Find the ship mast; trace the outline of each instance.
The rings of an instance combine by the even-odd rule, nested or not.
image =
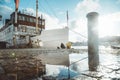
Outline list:
[[[38,34],[38,0],[36,0],[36,34]]]
[[[17,31],[17,26],[18,28],[17,22],[17,18],[18,14],[16,13],[18,13],[19,1],[20,0],[14,0],[15,4],[15,23],[14,21],[15,25],[14,24],[15,28],[15,31]],[[14,35],[13,39],[13,43],[16,48],[16,35]]]
[[[67,19],[67,27],[69,27],[69,20],[68,9],[66,13]]]

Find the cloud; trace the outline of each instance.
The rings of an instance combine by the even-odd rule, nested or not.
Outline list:
[[[9,2],[11,1],[9,0],[0,0],[0,4],[10,3]]]
[[[71,21],[70,26],[71,29],[73,29],[77,27],[78,25],[77,26],[77,22],[78,21],[75,20]]]
[[[74,31],[72,32],[78,36],[76,37],[80,37],[82,41],[83,39],[87,40],[85,38],[83,38],[87,36],[87,22],[85,18],[85,20],[83,19],[77,19],[73,21],[71,25],[71,27],[74,27],[69,29]]]
[[[13,12],[13,9],[5,5],[0,5],[0,13],[4,19],[9,18],[11,13]]]
[[[0,0],[0,4],[3,4],[5,1],[4,0]]]
[[[6,3],[9,3],[11,1],[9,0],[5,0]]]
[[[97,11],[101,8],[100,7],[99,0],[83,0],[83,1],[78,3],[75,9],[76,12],[80,15],[81,15],[85,16],[88,12]]]
[[[120,0],[117,0],[116,3],[119,4],[120,4]]]
[[[112,22],[117,22],[115,21],[120,22],[120,12],[115,12],[117,13],[113,13],[106,15],[105,15],[100,18],[104,18],[104,20],[108,20]]]
[[[83,0],[82,2],[81,1],[76,5],[76,7],[75,7],[75,12],[77,15],[76,15],[76,19],[75,20],[73,20],[70,22],[70,29],[73,30],[74,32],[72,32],[72,34],[75,34],[70,37],[72,41],[73,40],[72,38],[73,38],[73,36],[75,36],[74,38],[74,41],[75,41],[75,38],[77,40],[79,39],[79,42],[81,40],[82,41],[85,40],[85,41],[87,40],[87,18],[86,18],[86,14],[93,11],[96,11],[97,12],[101,7],[99,3],[99,0]],[[75,35],[77,35],[76,37]],[[71,34],[71,33],[70,34]],[[82,36],[81,36],[82,35]],[[84,36],[84,37],[83,36]],[[86,37],[86,38],[85,38]]]
[[[45,14],[43,14],[46,21],[46,28],[49,29],[61,28],[61,26],[58,19],[49,15]]]
[[[65,15],[66,13],[62,11],[58,12],[59,15]]]
[[[55,17],[49,15],[45,13],[39,11],[38,14],[40,17],[42,13],[42,15],[45,20],[45,22],[46,26],[45,24],[46,28],[47,29],[51,29],[62,28],[63,25],[64,27],[64,23],[60,23],[59,19]],[[21,11],[27,14],[33,14],[35,16],[36,15],[36,11],[32,8],[27,8]]]
[[[116,12],[116,13],[107,14],[107,15],[100,16],[99,21],[99,33],[101,37],[108,36],[113,36],[120,35],[120,30],[119,32],[120,28],[119,26],[120,24],[120,12]],[[106,30],[107,30],[107,31],[106,32]]]
[[[120,12],[115,12],[117,13],[112,13],[100,16],[99,17],[99,23],[98,27],[99,25],[98,32],[99,30],[99,35],[100,37],[109,36],[113,36],[120,35],[120,30],[119,32],[120,28],[119,26],[120,24]],[[75,32],[74,34],[79,35],[75,37],[77,38],[76,39],[79,37],[79,39],[84,40],[82,39],[86,40],[81,36],[78,34],[82,34],[82,35],[87,37],[87,19],[80,18],[82,19],[77,19],[73,21],[71,27],[74,27],[71,29],[75,31],[76,32],[78,33],[76,34]],[[71,36],[71,40],[74,40],[72,38],[74,37]],[[76,35],[72,35],[74,36]]]
[[[86,18],[87,20],[86,15],[89,11],[90,12],[94,11],[99,12],[99,8],[100,10],[102,6],[99,4],[99,0],[83,0],[83,1],[78,3],[76,6],[75,10],[78,15],[77,14],[78,18],[77,16],[76,20],[73,21],[71,27],[73,26],[73,28],[75,31],[84,35],[87,35],[87,23]],[[102,36],[115,35],[120,35],[119,29],[120,29],[119,27],[120,23],[120,12],[114,12],[116,13],[111,13],[101,16],[100,14],[99,19],[100,17],[99,22],[99,31],[101,38]],[[120,4],[120,0],[116,0],[118,4],[119,2]],[[107,31],[105,30],[110,29]],[[80,17],[83,16],[85,17]]]
[[[10,18],[10,14],[13,12],[12,8],[9,7],[4,5],[0,5],[0,15],[2,15],[2,21],[0,21],[0,27],[4,26],[3,25],[3,21],[2,23],[3,19],[9,19]]]
[[[39,11],[38,14],[40,17],[42,13],[44,20],[45,18],[46,25],[46,29],[54,29],[63,27],[65,24],[64,23],[60,23],[59,19],[58,19],[55,17],[49,15],[45,13]],[[5,5],[0,5],[0,15],[1,13],[4,19],[11,17],[10,16],[10,15],[13,11],[13,9]],[[36,11],[32,8],[25,8],[27,9],[22,9],[21,12],[27,14],[29,14],[35,16],[36,15]]]
[[[20,12],[23,12],[21,13],[31,15],[35,16],[36,14],[35,15],[35,10],[31,8],[27,8],[25,9],[21,9]]]

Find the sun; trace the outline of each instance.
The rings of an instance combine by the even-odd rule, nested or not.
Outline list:
[[[99,19],[99,27],[98,25],[99,37],[101,37],[110,36],[114,34],[114,25],[113,21],[109,18],[102,17],[100,18]]]

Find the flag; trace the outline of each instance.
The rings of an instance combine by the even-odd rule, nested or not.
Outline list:
[[[15,4],[16,11],[17,9],[18,11],[19,1],[19,0],[14,0]]]

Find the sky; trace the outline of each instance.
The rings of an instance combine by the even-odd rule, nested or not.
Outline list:
[[[38,0],[39,2],[39,7],[38,5],[39,11],[39,16],[42,14],[46,21],[46,30],[51,29],[59,28],[63,28],[67,26],[67,18],[66,13],[68,10],[69,21],[68,19],[69,23],[68,27],[70,28],[69,39],[71,41],[82,41],[87,40],[87,20],[86,15],[90,12],[98,12],[99,14],[99,26],[98,30],[99,34],[99,37],[112,36],[119,36],[120,34],[120,0]],[[15,9],[15,7],[14,0],[0,0],[0,15],[4,16],[2,18],[3,20],[7,18],[9,18],[9,16]],[[18,10],[27,14],[31,14],[35,15],[36,1],[37,0],[20,0],[19,7],[19,9]],[[2,26],[4,21],[0,21],[0,27]]]

